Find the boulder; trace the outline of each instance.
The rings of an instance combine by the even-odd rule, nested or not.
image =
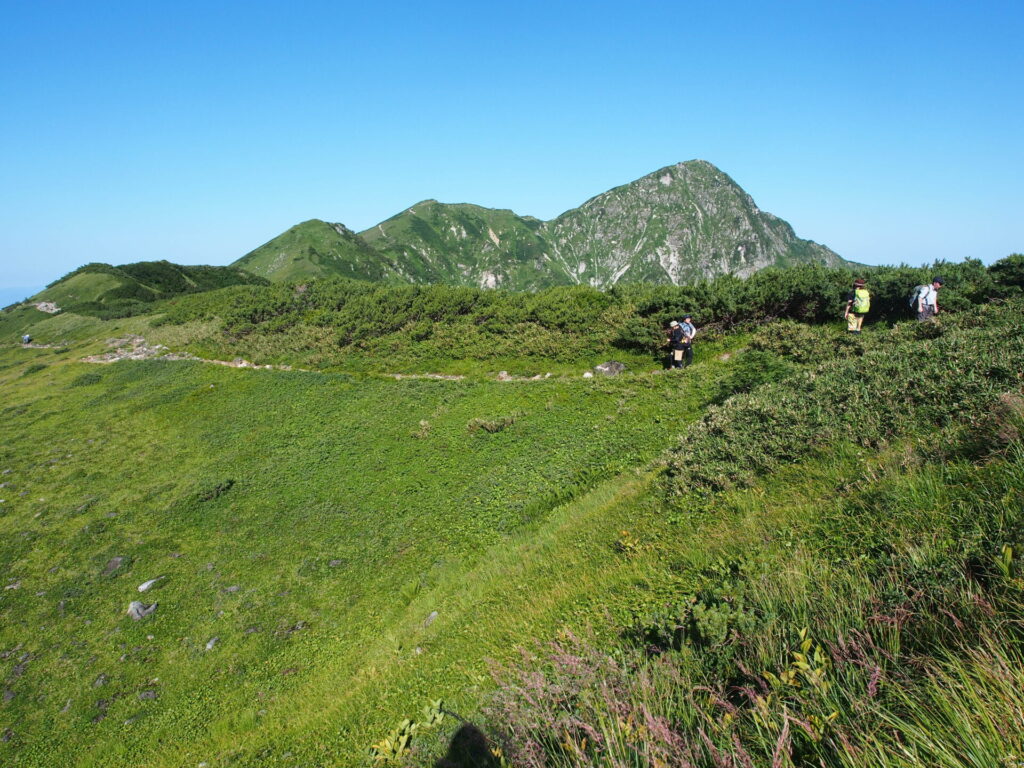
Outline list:
[[[127,613],[133,620],[138,621],[152,613],[157,609],[157,603],[147,605],[139,601],[132,601],[129,606]]]
[[[615,361],[609,361],[595,366],[594,370],[602,374],[609,376],[615,376],[623,372],[626,367],[623,363]]]

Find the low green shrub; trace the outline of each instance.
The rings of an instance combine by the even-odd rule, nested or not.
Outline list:
[[[834,359],[774,384],[770,384],[710,409],[683,437],[669,462],[667,486],[671,495],[680,496],[695,490],[704,494],[750,483],[753,479],[843,438],[870,449],[902,435],[933,431],[951,423],[967,422],[985,412],[1001,393],[1020,385],[1020,371],[1024,369],[1020,301],[1001,306],[979,307],[973,316],[941,323],[905,324],[894,329],[860,357]]]

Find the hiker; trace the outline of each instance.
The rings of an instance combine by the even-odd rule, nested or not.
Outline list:
[[[848,327],[848,333],[860,334],[864,318],[870,307],[870,294],[865,287],[866,281],[862,278],[857,278],[853,284],[853,288],[846,296],[846,306],[844,314]]]
[[[918,321],[926,321],[939,313],[939,307],[937,298],[939,289],[941,288],[944,282],[941,277],[935,276],[930,285],[923,285],[918,287],[916,294],[916,299],[914,303],[916,312],[916,317]]]
[[[683,360],[685,353],[685,336],[679,321],[673,320],[669,323],[668,340],[670,353],[669,360],[669,369],[681,369]]]
[[[692,343],[696,333],[696,329],[692,322],[692,316],[688,314],[684,316],[683,322],[680,327],[683,333],[683,348],[684,354],[683,363],[683,367],[689,366],[693,361]]]
[[[22,341],[23,345],[27,345],[31,343],[32,339],[32,337],[28,334],[24,334],[22,337]]]

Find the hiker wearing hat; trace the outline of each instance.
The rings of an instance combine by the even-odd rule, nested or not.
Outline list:
[[[939,313],[939,307],[937,297],[938,291],[942,286],[944,282],[942,278],[937,276],[932,279],[931,285],[921,286],[917,289],[916,300],[916,316],[918,321],[926,321]]]
[[[668,335],[669,353],[669,369],[679,369],[683,367],[682,364],[685,352],[685,335],[682,327],[678,321],[672,320],[669,324]]]
[[[843,318],[847,320],[849,333],[860,334],[864,318],[870,307],[870,294],[865,287],[866,282],[863,278],[859,278],[854,281],[852,290],[846,295],[846,306]]]

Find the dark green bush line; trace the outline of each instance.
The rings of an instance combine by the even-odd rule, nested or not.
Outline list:
[[[789,269],[766,269],[745,280],[728,276],[687,286],[623,285],[604,292],[585,286],[552,288],[534,293],[515,293],[442,285],[408,286],[383,285],[343,279],[313,280],[297,285],[242,286],[173,300],[161,307],[166,313],[162,322],[178,324],[194,320],[222,319],[229,335],[276,334],[298,326],[314,326],[333,329],[340,346],[356,346],[399,332],[408,339],[424,342],[434,334],[438,324],[469,327],[497,338],[521,331],[523,325],[534,325],[584,340],[644,351],[656,350],[663,338],[661,330],[668,321],[690,311],[701,326],[724,328],[785,318],[807,322],[820,322],[838,317],[854,274],[848,270],[799,265]],[[913,287],[940,273],[946,282],[941,306],[954,311],[1021,292],[1024,257],[1014,255],[986,269],[979,261],[969,260],[959,264],[938,263],[928,268],[895,267],[866,269],[873,296],[871,320],[895,320],[909,316],[907,298]]]
[[[744,484],[843,438],[870,448],[903,434],[929,432],[948,424],[976,420],[1001,393],[1019,388],[1024,367],[1022,303],[1018,301],[978,308],[975,313],[939,323],[898,325],[869,344],[861,356],[832,359],[818,367],[736,397],[709,412],[686,433],[672,453],[666,484],[671,495],[680,496],[693,490],[707,494]]]

